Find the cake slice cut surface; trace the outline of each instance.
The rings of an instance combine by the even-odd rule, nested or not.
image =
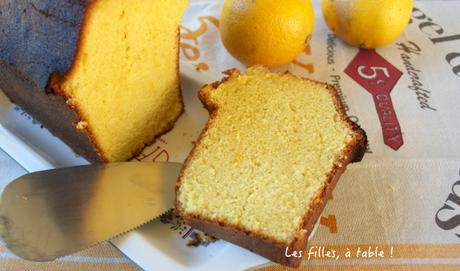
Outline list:
[[[79,45],[74,62],[70,70],[62,79],[58,87],[81,115],[82,128],[87,129],[106,161],[122,161],[131,157],[149,143],[153,141],[154,137],[170,129],[178,116],[183,110],[178,74],[178,26],[187,3],[186,1],[147,1],[149,0],[133,1],[109,0],[111,1],[96,1],[87,12]],[[169,7],[174,4],[174,8]]]
[[[362,160],[366,143],[365,133],[358,126],[347,119],[336,92],[328,85],[285,74],[272,73],[261,67],[252,67],[243,75],[234,70],[226,80],[201,88],[199,97],[210,112],[210,118],[195,147],[187,159],[177,184],[176,207],[185,220],[193,226],[215,236],[246,247],[274,261],[291,266],[299,266],[300,258],[285,257],[285,252],[304,249],[309,234],[326,201],[326,197],[349,162]]]

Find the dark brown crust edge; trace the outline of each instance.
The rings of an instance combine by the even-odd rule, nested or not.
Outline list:
[[[365,153],[367,144],[367,138],[365,132],[355,123],[348,118],[344,110],[339,96],[337,92],[331,85],[325,84],[327,88],[334,97],[334,102],[342,120],[345,121],[354,132],[355,137],[344,151],[341,159],[337,159],[332,170],[328,175],[326,183],[316,194],[309,209],[304,216],[302,226],[299,230],[296,238],[289,244],[284,244],[256,232],[250,232],[244,229],[232,226],[216,220],[210,220],[194,214],[184,214],[180,208],[180,205],[177,200],[177,194],[183,173],[189,162],[193,157],[195,153],[196,146],[199,145],[202,138],[215,117],[217,105],[209,102],[203,90],[207,88],[215,89],[222,83],[229,79],[233,75],[238,75],[239,71],[235,69],[224,72],[229,76],[220,81],[207,85],[203,86],[199,93],[199,97],[207,109],[210,113],[210,117],[195,146],[187,158],[179,176],[176,186],[176,201],[175,206],[178,213],[184,217],[186,223],[195,228],[203,231],[218,238],[223,239],[248,249],[274,262],[291,267],[297,267],[300,265],[302,258],[290,257],[285,256],[287,247],[287,253],[291,254],[292,251],[305,250],[308,238],[328,199],[331,195],[333,189],[349,163],[361,161]],[[291,76],[298,78],[290,73],[286,73],[287,76]]]
[[[84,157],[91,162],[97,163],[102,161],[98,153],[87,134],[82,131],[77,129],[75,125],[80,119],[78,115],[67,105],[64,97],[47,93],[39,88],[29,77],[14,67],[5,63],[0,60],[0,88],[13,103],[15,103],[41,123],[54,135],[58,137],[78,154]]]

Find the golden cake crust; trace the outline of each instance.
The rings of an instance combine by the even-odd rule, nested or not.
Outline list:
[[[225,222],[206,218],[198,214],[186,214],[182,212],[178,199],[178,193],[184,172],[187,168],[190,160],[194,158],[196,149],[215,117],[218,106],[207,99],[204,93],[218,88],[220,84],[230,79],[232,75],[237,75],[241,72],[236,69],[231,69],[224,72],[227,76],[221,80],[204,86],[200,90],[198,95],[210,115],[207,123],[186,160],[177,180],[176,187],[176,198],[175,207],[178,212],[184,219],[186,223],[195,228],[213,236],[223,239],[246,248],[277,263],[291,267],[297,267],[300,265],[302,258],[292,257],[285,257],[287,246],[288,248],[287,253],[291,254],[294,251],[305,250],[308,238],[328,199],[331,195],[333,189],[349,163],[361,161],[365,153],[367,144],[367,138],[365,132],[355,123],[348,118],[344,110],[338,93],[331,85],[316,81],[318,83],[324,84],[333,97],[335,107],[339,113],[341,120],[347,124],[353,131],[355,136],[352,142],[348,145],[340,156],[343,159],[337,159],[332,169],[327,176],[327,180],[314,196],[311,204],[309,210],[305,213],[301,227],[297,232],[295,239],[289,244],[282,243],[260,232],[247,230],[237,226],[229,225]],[[283,75],[299,78],[287,72]],[[300,78],[304,80],[310,79]]]

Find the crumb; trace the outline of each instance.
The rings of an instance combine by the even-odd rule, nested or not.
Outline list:
[[[197,64],[195,68],[198,71],[207,71],[209,68],[207,64],[202,62],[201,62]]]
[[[169,224],[170,229],[175,230],[179,230],[183,227],[184,223],[183,219],[179,215],[178,216],[173,208],[162,215],[160,217],[160,222],[164,224]]]
[[[75,106],[75,102],[74,99],[70,98],[69,97],[66,101],[66,104],[70,106],[70,107],[74,107]]]
[[[79,121],[76,126],[77,129],[82,130],[86,129],[86,128],[88,125],[89,124],[85,121]]]
[[[170,223],[173,219],[173,218],[175,215],[174,210],[172,209],[170,210],[169,210],[165,213],[160,216],[160,221],[165,224],[168,223]]]
[[[192,246],[196,247],[200,245],[206,245],[214,242],[218,240],[218,239],[212,236],[205,233],[196,231],[193,236],[193,239],[189,240],[187,244],[187,246]]]

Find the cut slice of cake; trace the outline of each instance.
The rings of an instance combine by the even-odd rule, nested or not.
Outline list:
[[[94,162],[98,161],[111,162],[130,159],[161,134],[170,130],[183,110],[178,68],[179,38],[179,23],[187,4],[187,0],[166,0],[162,1],[140,0],[136,1],[118,0],[70,1],[52,0],[30,0],[20,1],[6,0],[1,3],[0,23],[0,88],[16,103],[36,118],[54,134],[58,136],[79,154]]]
[[[329,85],[296,77],[290,74],[272,73],[262,67],[250,67],[244,75],[235,70],[229,71],[227,79],[203,87],[198,95],[210,114],[210,119],[185,163],[177,183],[176,192],[176,209],[190,225],[211,235],[234,243],[249,249],[275,262],[294,267],[300,264],[301,258],[284,256],[305,249],[308,237],[332,190],[348,163],[360,161],[364,154],[367,141],[365,132],[347,118],[336,91]]]

